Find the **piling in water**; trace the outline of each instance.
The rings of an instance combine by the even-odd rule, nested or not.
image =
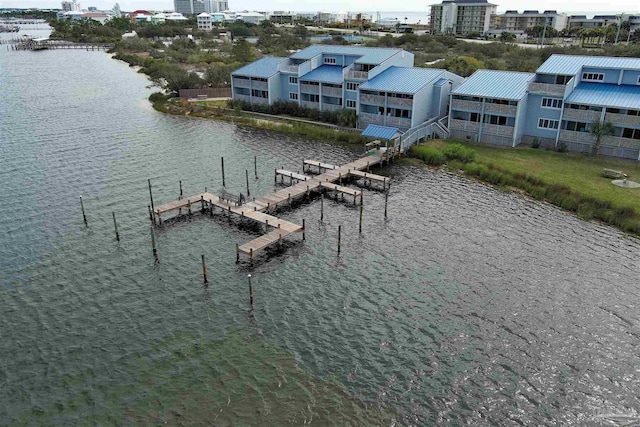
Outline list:
[[[153,227],[150,228],[151,232],[152,247],[155,263],[158,263],[159,261],[159,260],[156,247],[155,236],[154,232]]]
[[[248,170],[246,170],[246,183],[247,197],[250,196],[249,181],[248,174]]]
[[[253,308],[254,303],[253,296],[252,277],[252,274],[248,274],[249,289],[250,299],[250,304]]]
[[[202,261],[202,266],[203,276],[203,280],[205,285],[208,284],[207,270],[205,262],[205,255],[203,254],[201,255]]]
[[[87,225],[87,220],[84,207],[83,198],[84,197],[80,196],[80,201],[82,213],[84,223]]]
[[[224,162],[224,159],[225,158],[221,157],[221,167],[222,179],[223,187],[226,187],[225,182]]]
[[[114,226],[116,238],[117,241],[120,241],[120,237],[119,235],[118,228],[115,215],[115,212],[112,212]]]
[[[338,228],[338,245],[337,250],[338,254],[340,254],[341,248],[341,225],[339,225]]]

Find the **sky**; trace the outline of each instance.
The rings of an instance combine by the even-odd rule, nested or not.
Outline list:
[[[428,11],[431,1],[407,1],[396,4],[387,0],[352,0],[348,2],[341,0],[306,0],[302,2],[298,0],[229,0],[230,10],[249,10],[272,11],[278,10],[291,11],[321,11],[319,10],[354,12],[398,11],[417,12]],[[573,14],[578,13],[590,15],[595,14],[608,14],[624,12],[640,14],[640,5],[637,0],[618,0],[614,3],[591,0],[565,2],[561,5],[557,0],[511,0],[504,2],[497,0],[488,0],[498,6],[498,14],[507,10],[517,10],[522,11],[526,9],[549,10],[554,10]],[[110,10],[117,1],[123,11],[132,11],[138,9],[161,10],[173,10],[173,0],[79,0],[82,8],[93,6],[103,10]],[[0,0],[0,8],[60,8],[60,1],[52,0]],[[433,1],[440,4],[441,0]]]

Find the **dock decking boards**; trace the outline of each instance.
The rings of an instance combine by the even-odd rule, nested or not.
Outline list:
[[[295,200],[309,195],[311,191],[319,191],[323,188],[350,195],[354,197],[354,204],[357,197],[362,197],[361,191],[342,186],[338,182],[347,178],[351,175],[385,183],[390,179],[388,178],[362,171],[381,163],[384,154],[382,149],[377,152],[342,166],[337,166],[312,160],[304,160],[303,168],[317,167],[320,171],[319,175],[311,176],[300,174],[282,169],[276,169],[276,175],[287,176],[298,183],[262,197],[247,201],[244,205],[238,206],[208,192],[200,193],[153,207],[153,213],[161,224],[161,215],[177,210],[194,210],[201,209],[205,205],[212,209],[216,207],[229,213],[257,222],[273,229],[268,231],[263,235],[249,242],[238,246],[238,253],[248,254],[252,258],[259,251],[269,246],[282,241],[283,238],[291,234],[303,231],[303,226],[271,216],[268,211],[277,209],[278,206],[289,205]]]

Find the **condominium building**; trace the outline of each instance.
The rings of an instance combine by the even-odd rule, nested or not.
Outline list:
[[[191,15],[196,15],[205,12],[205,2],[202,0],[174,0],[174,6],[175,12],[179,13],[186,16]]]
[[[496,15],[497,5],[489,3],[485,0],[443,0],[442,4],[435,4],[431,5],[431,29],[433,33],[457,34],[484,33],[489,30]]]
[[[558,13],[554,10],[547,10],[541,13],[536,10],[525,10],[522,14],[515,10],[508,10],[503,14],[497,16],[496,24],[496,28],[508,31],[524,31],[528,28],[539,26],[550,26],[556,30],[560,31],[567,27],[569,16],[563,13]]]
[[[536,140],[549,147],[557,147],[563,143],[570,151],[589,152],[596,138],[590,131],[595,123],[611,123],[614,128],[614,135],[603,138],[600,149],[600,154],[640,160],[640,58],[595,57],[587,56],[553,55],[533,73],[523,73],[499,71],[479,70],[453,90],[449,118],[450,137],[467,140],[514,147],[522,143],[531,143]]]
[[[232,84],[233,98],[256,104],[271,104],[276,101],[292,101],[304,107],[325,111],[351,109],[356,111],[358,118],[358,128],[364,128],[371,124],[389,126],[401,130],[407,130],[428,120],[445,116],[448,110],[447,105],[450,91],[461,83],[463,78],[445,70],[435,69],[413,68],[414,55],[401,49],[314,45],[285,58],[266,57],[232,72]]]

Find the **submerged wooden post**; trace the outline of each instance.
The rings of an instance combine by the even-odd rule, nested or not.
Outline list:
[[[359,232],[361,235],[362,231],[363,213],[363,207],[364,206],[360,205],[359,223]]]
[[[325,194],[321,193],[321,215],[320,220],[323,221],[323,209],[324,199],[324,195]]]
[[[306,227],[305,224],[305,220],[303,217],[302,222],[302,237],[304,241],[306,239],[305,232]]]
[[[384,214],[384,218],[387,219],[387,214],[388,196],[388,191],[389,190],[385,191],[385,199]]]
[[[250,196],[249,180],[248,175],[248,170],[245,170],[246,174],[246,185],[247,193],[247,197]]]
[[[116,240],[119,241],[121,241],[120,240],[117,223],[116,221],[115,212],[112,211],[113,221],[115,230]]]
[[[88,225],[83,202],[83,198],[84,197],[80,196],[80,201],[82,213],[84,223],[86,224],[84,225]]]
[[[248,277],[249,287],[250,300],[250,304],[253,308],[254,303],[253,298],[253,294],[252,279],[251,281],[252,276],[253,275],[249,274],[246,276]]]
[[[152,244],[153,254],[155,262],[156,263],[160,262],[159,261],[156,247],[155,236],[154,232],[153,227],[150,227]]]
[[[148,183],[150,198],[152,212],[155,210],[152,193],[152,188],[151,184],[150,179],[148,179]]]
[[[257,156],[254,156],[254,169],[255,177],[256,181],[258,179],[257,168]]]
[[[223,187],[226,187],[225,182],[224,162],[224,157],[221,157],[221,167],[222,179]]]
[[[340,254],[341,246],[341,225],[339,225],[338,228],[338,247],[337,251],[339,255]]]
[[[205,256],[206,255],[202,254],[202,264],[203,276],[203,280],[205,285],[208,284],[207,270],[205,262]]]

